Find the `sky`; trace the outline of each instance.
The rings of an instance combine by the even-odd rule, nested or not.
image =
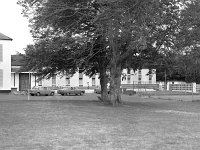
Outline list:
[[[28,44],[32,44],[33,42],[33,40],[30,33],[30,29],[28,26],[28,19],[26,18],[21,14],[22,10],[21,6],[17,5],[17,0],[0,0],[0,32],[9,37],[13,39],[12,44],[12,54],[16,54],[17,52],[24,53],[24,50],[23,50]]]

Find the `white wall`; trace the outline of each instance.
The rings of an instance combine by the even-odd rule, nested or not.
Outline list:
[[[130,70],[130,74],[127,73],[127,69],[123,69],[122,74],[123,72],[126,76],[126,79],[122,81],[121,80],[121,84],[133,84],[133,82],[136,84],[138,84],[139,80],[139,70],[136,70],[134,73],[134,70]],[[141,84],[150,84],[149,77],[149,75],[147,75],[149,71],[149,69],[142,69],[141,72]],[[156,84],[156,74],[152,74],[152,82],[150,83],[155,84]],[[130,81],[128,81],[128,75],[130,75]]]
[[[19,89],[19,74],[17,73],[11,73],[11,88],[17,88],[18,91]]]
[[[76,73],[71,77],[70,78],[70,85],[68,86],[79,86],[79,74],[78,72]],[[66,83],[66,76],[60,77],[61,76],[56,76],[56,86],[67,86]],[[89,78],[89,76],[83,75],[83,86],[88,86],[88,82],[90,87],[91,85],[92,87],[92,78]],[[42,81],[42,85],[45,86],[52,86],[52,78],[48,79],[43,79]],[[98,75],[96,75],[95,78],[95,83],[96,87],[98,85],[99,87],[100,83],[100,82],[98,78]]]
[[[0,69],[4,70],[3,71],[3,87],[0,87],[0,90],[11,90],[11,56],[12,48],[11,50],[12,44],[11,46],[12,42],[13,41],[7,40],[0,40],[0,44],[4,45],[3,46],[3,62],[0,62]]]
[[[79,73],[77,71],[70,79],[70,86],[79,86]],[[84,81],[84,76],[83,79]],[[64,84],[65,84],[65,83],[64,82]]]

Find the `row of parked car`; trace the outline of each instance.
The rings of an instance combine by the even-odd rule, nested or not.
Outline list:
[[[29,92],[31,96],[35,96],[46,95],[53,96],[55,93],[55,89],[52,89],[52,87],[38,86],[36,86],[32,88]],[[79,89],[76,87],[65,87],[57,89],[57,94],[59,94],[63,96],[72,95],[83,95],[85,94],[85,90],[81,89]],[[124,89],[123,94],[132,95],[136,94],[136,92],[132,90],[125,90]],[[95,90],[94,88],[94,93],[99,94],[101,94],[101,88],[96,88]],[[108,94],[110,94],[110,90],[108,88]]]
[[[55,90],[52,89],[52,87],[38,86],[36,86],[32,88],[29,92],[31,96],[42,96],[40,95],[53,96],[55,94]],[[64,87],[62,88],[57,90],[57,93],[63,96],[66,95],[83,95],[85,92],[85,90],[79,89],[76,87]]]

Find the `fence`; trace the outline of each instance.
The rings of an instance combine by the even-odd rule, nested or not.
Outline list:
[[[196,84],[196,92],[199,93],[200,93],[200,84]]]
[[[137,91],[138,90],[143,91],[141,90],[146,91],[150,91],[154,90],[152,91],[159,90],[159,84],[121,84],[121,88],[124,89],[132,89]]]
[[[128,89],[133,90],[137,92],[142,91],[151,91],[164,90],[166,89],[168,91],[174,91],[194,93],[200,93],[200,84],[192,83],[185,83],[173,84],[167,83],[169,84],[160,84],[156,83],[158,84],[121,84],[121,88],[124,89]]]
[[[172,84],[167,83],[169,84],[165,85],[167,84],[150,84],[144,83],[140,84],[139,83],[135,84],[121,84],[121,87],[123,90],[128,89],[126,90],[143,91],[155,91],[167,89],[170,91],[176,91],[187,92],[200,93],[200,84],[192,83],[188,83]],[[63,87],[52,87],[55,91],[55,89],[59,89]],[[82,89],[86,89],[89,87],[78,87]],[[95,87],[91,87],[90,85],[89,89],[95,89]],[[166,86],[166,88],[164,87]]]
[[[189,83],[187,84],[170,84],[169,86],[169,90],[172,91],[181,91],[190,92],[194,92],[197,90],[193,88],[196,88],[194,87],[194,83]]]

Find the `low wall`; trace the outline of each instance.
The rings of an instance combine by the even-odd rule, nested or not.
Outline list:
[[[146,91],[144,90],[151,91],[159,90],[159,84],[121,84],[121,88],[126,89],[141,90],[143,90]]]

